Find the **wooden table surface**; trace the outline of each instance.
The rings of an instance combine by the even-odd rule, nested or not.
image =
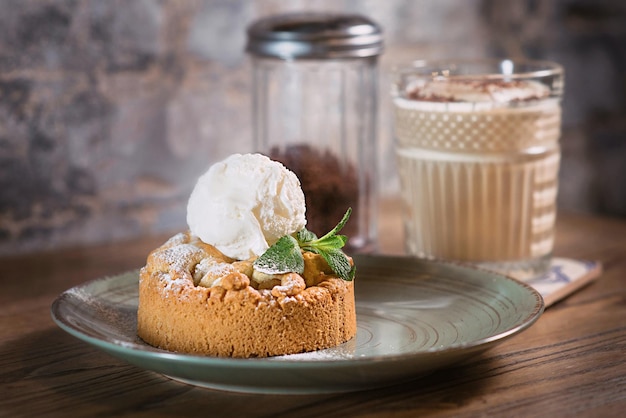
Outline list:
[[[131,242],[0,259],[0,416],[15,417],[61,416],[65,417],[132,416],[299,417],[331,417],[502,416],[593,417],[624,416],[626,409],[626,221],[559,213],[556,255],[602,261],[604,272],[599,279],[548,309],[531,328],[465,363],[408,383],[380,389],[345,394],[302,396],[255,395],[215,391],[186,385],[124,363],[67,334],[54,324],[50,316],[50,305],[60,292],[88,280],[133,269],[142,265],[149,250],[160,244],[164,237],[154,237]],[[381,253],[401,253],[401,234],[396,213],[386,207],[382,222]]]

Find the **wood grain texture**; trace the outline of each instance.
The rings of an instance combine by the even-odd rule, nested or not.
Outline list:
[[[626,406],[626,221],[569,214],[559,214],[556,255],[599,260],[603,263],[603,274],[599,279],[551,307],[530,329],[462,365],[439,371],[419,380],[378,390],[336,395],[296,396],[254,395],[212,391],[177,383],[157,374],[139,369],[109,356],[63,332],[50,320],[49,307],[60,292],[84,281],[140,267],[149,251],[166,237],[155,237],[133,242],[0,259],[0,417],[64,416],[81,417],[115,416],[126,417],[208,416],[231,417],[400,417],[433,416],[439,417],[496,416],[603,417],[622,416]],[[401,254],[402,246],[397,206],[387,205],[381,208],[382,219],[381,252]]]

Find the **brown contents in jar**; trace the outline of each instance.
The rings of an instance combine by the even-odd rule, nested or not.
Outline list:
[[[314,149],[307,144],[286,146],[283,150],[274,146],[270,151],[270,158],[280,162],[295,173],[300,180],[305,197],[307,212],[307,229],[321,236],[335,227],[350,206],[354,210],[350,220],[341,232],[349,237],[356,236],[358,213],[358,181],[354,165],[347,163],[343,163],[328,150],[323,151]]]

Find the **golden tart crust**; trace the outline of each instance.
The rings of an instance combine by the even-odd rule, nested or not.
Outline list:
[[[149,344],[167,350],[186,353],[226,357],[263,357],[312,351],[332,347],[348,341],[356,335],[356,320],[354,296],[354,282],[348,282],[334,276],[321,257],[305,252],[305,277],[293,273],[282,275],[279,283],[270,288],[268,283],[257,284],[249,279],[252,261],[237,262],[229,259],[212,246],[204,243],[188,232],[176,235],[149,255],[146,266],[141,269],[139,286],[138,335]],[[212,288],[197,284],[206,280],[213,281]],[[200,267],[211,264],[208,270]]]

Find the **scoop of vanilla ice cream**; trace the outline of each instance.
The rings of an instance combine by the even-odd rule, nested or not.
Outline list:
[[[305,227],[305,199],[297,176],[281,164],[261,154],[235,154],[210,167],[208,171],[199,178],[189,198],[187,209],[187,222],[191,232],[205,242],[212,245],[231,258],[242,260],[261,255],[282,236],[292,234]]]

